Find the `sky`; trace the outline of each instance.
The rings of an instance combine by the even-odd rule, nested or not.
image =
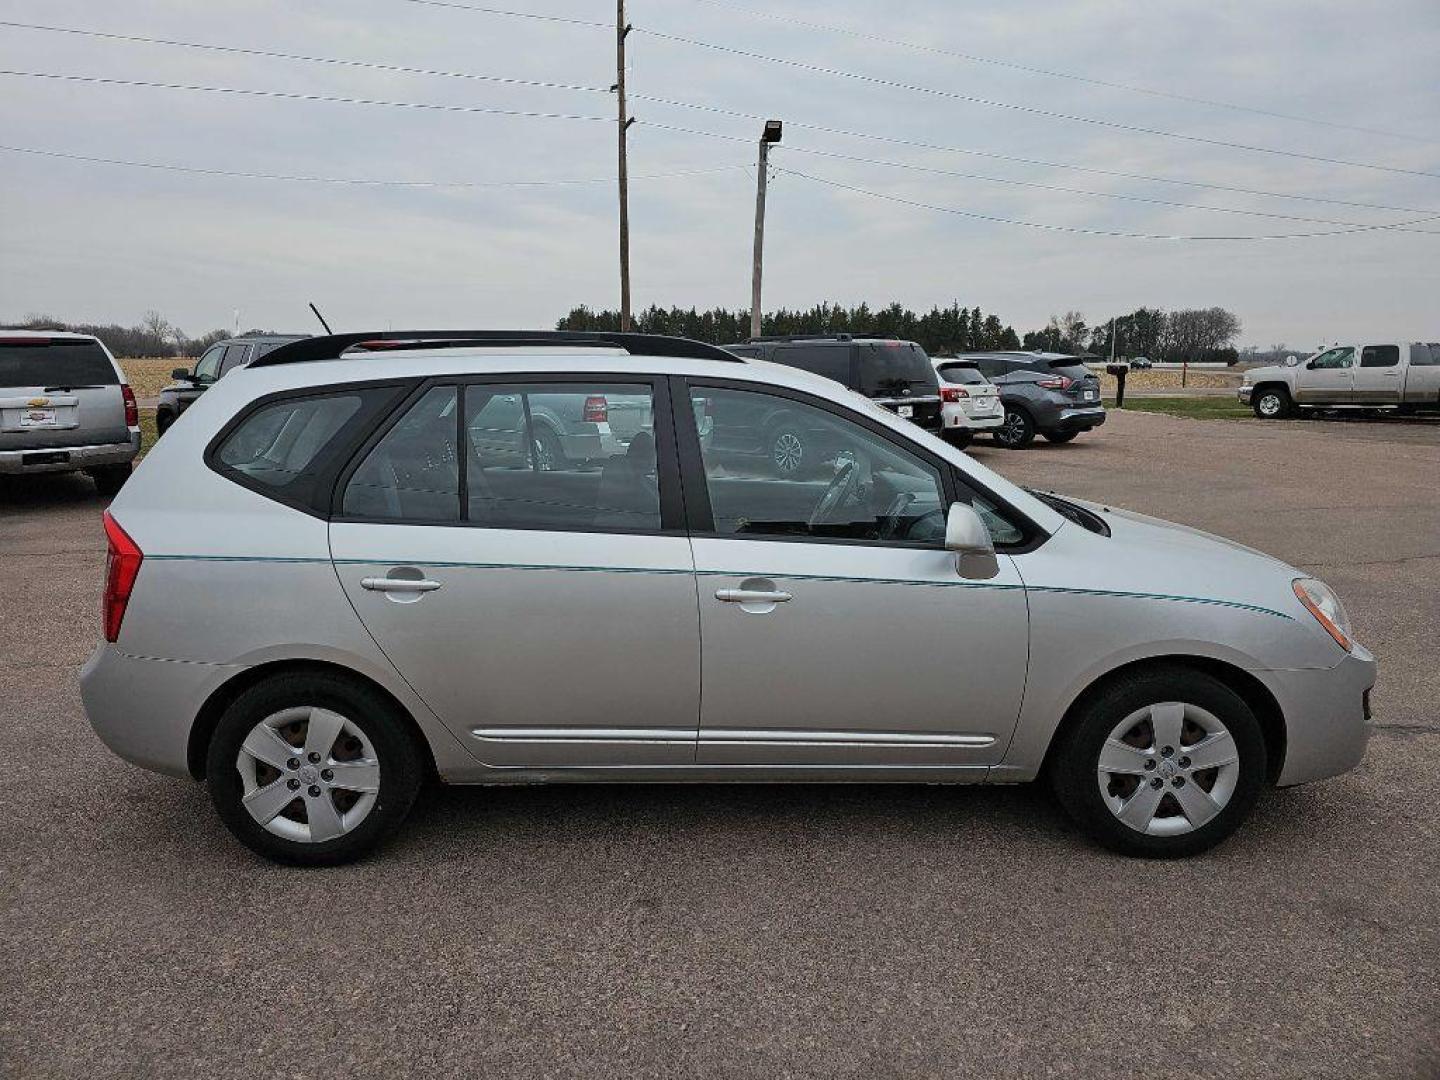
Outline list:
[[[764,116],[786,122],[768,190],[764,307],[806,307],[821,301],[980,306],[1023,333],[1072,308],[1094,323],[1138,307],[1229,307],[1242,319],[1241,344],[1302,348],[1349,337],[1440,338],[1440,4],[1435,0],[1013,0],[957,3],[952,0],[631,0],[628,6],[633,304],[748,308],[757,140]],[[548,327],[574,305],[618,308],[614,4],[573,0],[133,0],[0,0],[0,70],[0,100],[0,321],[40,312],[71,321],[132,323],[154,308],[190,334],[234,326],[313,332],[312,300],[337,330],[416,327]],[[20,28],[15,22],[364,63],[343,65]],[[37,73],[259,91],[243,94],[40,78]],[[75,160],[77,156],[213,171],[187,172]]]

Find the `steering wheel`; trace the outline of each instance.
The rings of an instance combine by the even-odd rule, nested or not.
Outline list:
[[[810,515],[808,525],[812,529],[826,522],[832,513],[855,495],[859,485],[859,468],[854,458],[846,458],[838,467],[826,490]]]

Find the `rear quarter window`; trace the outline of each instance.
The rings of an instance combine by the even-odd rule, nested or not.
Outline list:
[[[212,468],[235,482],[285,503],[324,514],[328,510],[329,498],[338,471],[365,433],[373,428],[378,417],[402,391],[396,386],[370,386],[303,395],[290,395],[254,406],[220,435],[206,456]]]
[[[23,338],[7,340],[0,339],[0,387],[24,387],[116,385],[120,382],[111,360],[99,343],[90,339],[70,339]]]

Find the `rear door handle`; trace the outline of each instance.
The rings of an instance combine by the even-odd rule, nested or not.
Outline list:
[[[734,589],[718,589],[715,594],[715,598],[722,602],[744,604],[771,604],[787,602],[792,599],[792,594],[782,591],[769,591]]]
[[[381,577],[366,577],[361,580],[361,586],[364,590],[391,593],[422,593],[437,590],[442,587],[440,582],[427,579],[412,579]]]

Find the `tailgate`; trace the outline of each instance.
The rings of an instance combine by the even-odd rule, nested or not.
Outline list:
[[[0,450],[116,443],[128,440],[124,399],[115,366],[96,339],[25,335],[0,337]]]

